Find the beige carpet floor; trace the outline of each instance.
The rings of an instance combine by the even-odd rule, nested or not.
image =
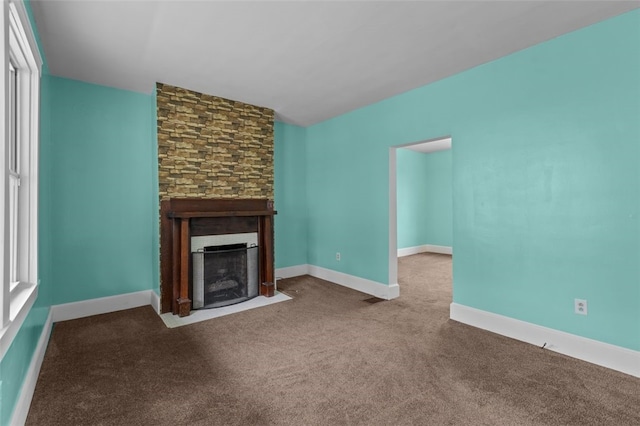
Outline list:
[[[451,258],[445,255],[421,254],[399,259],[401,295],[397,300],[374,303],[365,302],[370,296],[308,276],[282,280],[278,288],[294,298],[290,301],[169,330],[149,306],[55,324],[26,424],[30,425],[640,425],[640,380],[633,377],[448,320],[451,297]]]

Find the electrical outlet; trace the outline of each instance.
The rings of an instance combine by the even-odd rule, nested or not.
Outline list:
[[[574,312],[577,314],[583,315],[587,315],[588,311],[587,300],[581,299],[574,299]]]
[[[336,261],[340,261],[341,260],[341,256],[340,252],[337,252],[336,255]]]

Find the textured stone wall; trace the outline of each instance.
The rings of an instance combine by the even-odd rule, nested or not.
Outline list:
[[[274,114],[273,110],[157,83],[157,117],[160,201],[171,198],[262,198],[273,199],[274,178],[273,163],[273,132]]]

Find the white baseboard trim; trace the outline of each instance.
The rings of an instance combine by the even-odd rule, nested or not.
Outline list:
[[[393,283],[395,284],[390,284],[388,287],[388,297],[385,299],[389,300],[394,299],[399,297],[400,293],[400,289],[398,283]]]
[[[12,416],[11,425],[23,425],[26,421],[35,389],[38,377],[46,351],[52,328],[53,318],[52,311],[50,309],[31,361],[28,369]]]
[[[545,327],[455,303],[450,304],[450,318],[456,321],[493,332],[511,338],[541,347],[546,342],[545,348],[565,355],[628,374],[640,378],[640,352]]]
[[[420,253],[429,252],[433,253],[446,254],[452,255],[452,247],[448,246],[432,245],[427,244],[418,246],[403,248],[397,250],[397,256],[402,257]]]
[[[150,304],[158,315],[160,315],[160,297],[155,291],[151,290],[150,291]]]
[[[304,264],[282,268],[275,269],[276,280],[305,275],[310,275],[322,279],[378,297],[388,300],[399,297],[399,287],[397,283],[388,286],[384,284],[343,273],[312,265]]]
[[[99,298],[57,305],[52,306],[53,322],[58,322],[118,311],[143,306],[150,305],[155,308],[159,306],[159,302],[154,306],[155,301],[153,296],[158,297],[153,290],[145,290],[141,291],[106,297]]]
[[[312,265],[309,265],[309,275],[341,285],[373,296],[388,300],[399,297],[399,288],[398,284],[388,285],[347,274]]]
[[[275,269],[275,274],[276,280],[290,278],[305,275],[307,275],[309,270],[309,264],[303,264],[301,265],[297,265],[288,267],[280,268]]]

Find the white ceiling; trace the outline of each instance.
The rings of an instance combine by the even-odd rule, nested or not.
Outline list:
[[[31,4],[51,74],[98,84],[147,93],[151,92],[156,81],[274,109],[279,120],[307,126],[426,84],[577,29],[639,7],[640,1],[434,1],[412,2],[390,1],[323,2],[301,1],[278,2],[264,1],[90,1],[31,0]]]

